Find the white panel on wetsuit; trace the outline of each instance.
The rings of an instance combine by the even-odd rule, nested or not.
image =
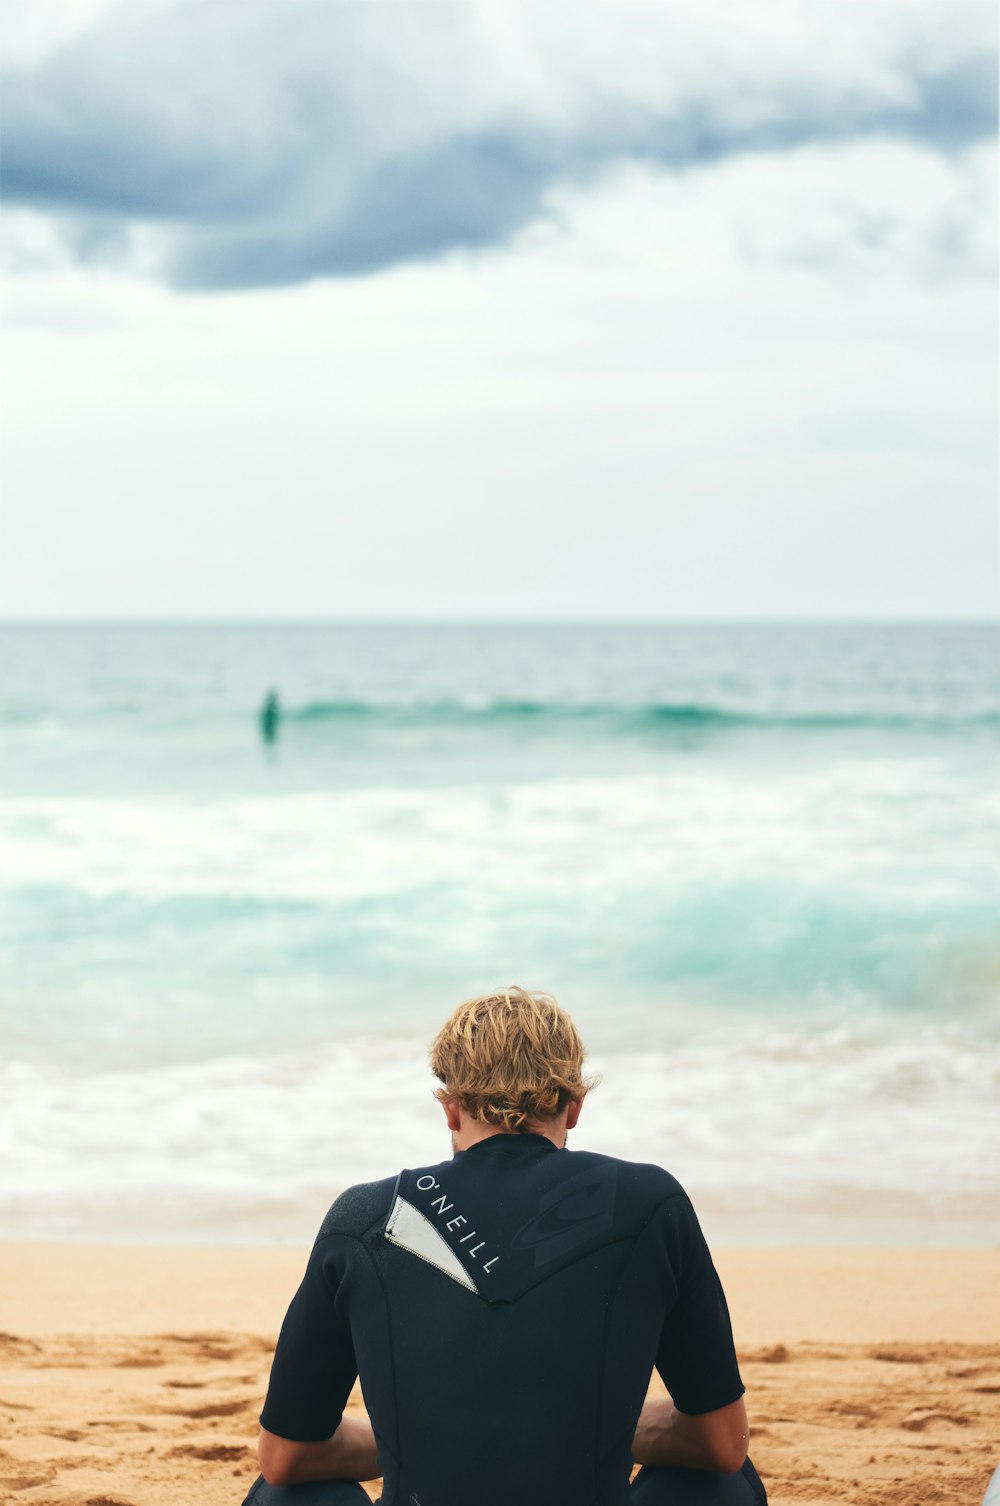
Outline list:
[[[397,1196],[385,1226],[385,1233],[388,1240],[399,1247],[423,1259],[468,1289],[478,1294],[478,1289],[458,1258],[435,1227],[421,1212],[405,1199]]]

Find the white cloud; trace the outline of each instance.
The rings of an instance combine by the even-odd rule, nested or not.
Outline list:
[[[937,212],[939,158],[913,146],[867,161],[857,147],[810,149],[785,180],[766,157],[676,177],[629,168],[595,191],[562,198],[560,231],[530,232],[514,248],[353,282],[191,299],[140,281],[66,267],[57,277],[20,280],[41,305],[47,288],[78,310],[96,286],[116,322],[103,333],[16,330],[9,333],[8,496],[6,610],[142,614],[574,615],[975,614],[995,607],[992,288],[976,280],[927,281],[921,246]],[[901,227],[893,255],[870,258],[839,280],[794,262],[797,238],[825,202],[832,224],[846,185],[866,204],[891,171],[894,187],[883,195]],[[773,236],[767,259],[752,261],[741,248],[747,235]]]
[[[996,278],[997,152],[992,145],[969,150],[956,162],[920,146],[888,141],[805,146],[780,155],[750,154],[679,178],[630,168],[617,176],[616,218],[603,213],[604,196],[593,196],[594,214],[588,208],[589,195],[568,196],[578,229],[591,226],[606,255],[614,245],[622,256],[656,264],[673,276],[681,259],[702,270],[731,259],[735,250],[754,266],[786,265],[832,277],[845,286],[860,287],[901,278],[930,282]]]

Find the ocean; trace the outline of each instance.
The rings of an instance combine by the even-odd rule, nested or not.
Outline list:
[[[554,992],[577,1018],[600,1078],[572,1143],[667,1165],[689,1189],[711,1237],[728,1242],[988,1243],[1000,1236],[1000,626],[309,624],[279,625],[4,625],[0,644],[0,1234],[21,1239],[306,1242],[341,1187],[448,1154],[425,1051],[438,1025],[460,999],[510,982]],[[275,740],[264,741],[258,715],[268,691],[280,697]]]

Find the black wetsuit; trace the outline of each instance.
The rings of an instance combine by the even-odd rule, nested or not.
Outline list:
[[[659,1167],[560,1149],[542,1136],[501,1134],[478,1143],[447,1162],[349,1190],[336,1201],[323,1223],[302,1282],[282,1326],[261,1423],[272,1433],[298,1441],[323,1441],[335,1431],[357,1374],[378,1444],[385,1506],[623,1506],[636,1501],[754,1502],[765,1498],[751,1466],[740,1476],[681,1470],[644,1470],[630,1490],[631,1441],[654,1364],[680,1411],[699,1414],[725,1407],[743,1394],[724,1295],[691,1204],[677,1181]],[[353,1483],[276,1489],[257,1482],[251,1500],[329,1503],[365,1500]]]

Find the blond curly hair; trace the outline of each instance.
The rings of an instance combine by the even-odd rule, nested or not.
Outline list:
[[[584,1046],[571,1019],[553,996],[512,986],[503,991],[470,999],[457,1008],[435,1038],[430,1053],[430,1068],[443,1085],[435,1094],[442,1102],[456,1102],[474,1119],[513,1133],[528,1133],[533,1123],[554,1118],[572,1101],[581,1101],[597,1080],[583,1076]]]

